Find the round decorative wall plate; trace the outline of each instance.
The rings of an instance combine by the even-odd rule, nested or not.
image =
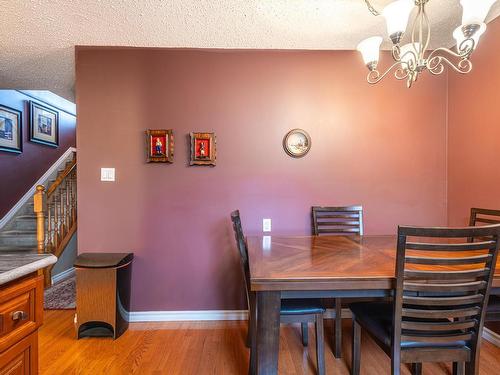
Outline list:
[[[291,129],[285,136],[283,140],[283,146],[286,153],[290,156],[295,158],[299,158],[305,156],[309,151],[311,147],[311,139],[308,133],[301,129]]]

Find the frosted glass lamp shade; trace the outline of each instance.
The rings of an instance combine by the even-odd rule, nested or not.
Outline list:
[[[387,30],[390,37],[394,44],[398,44],[401,38],[407,27],[410,14],[415,5],[414,0],[398,0],[389,4],[383,9],[382,14],[386,20],[387,26]]]
[[[453,36],[457,43],[457,49],[460,53],[460,47],[463,41],[467,38],[464,33],[463,27],[461,26],[460,26],[454,30],[453,35]],[[474,40],[474,48],[476,48],[478,44],[480,38],[483,33],[485,32],[486,28],[486,24],[482,23],[481,24],[478,30],[473,34],[471,38]]]
[[[420,43],[409,43],[404,45],[403,45],[400,50],[401,61],[406,63],[410,66],[416,66],[420,48]]]
[[[491,7],[497,0],[461,0],[460,2],[463,8],[462,25],[478,24],[482,24],[488,14]]]
[[[370,69],[374,69],[378,63],[379,59],[380,51],[380,46],[382,42],[383,38],[379,36],[374,36],[376,37],[371,37],[364,40],[358,44],[357,49],[362,55],[364,62]]]

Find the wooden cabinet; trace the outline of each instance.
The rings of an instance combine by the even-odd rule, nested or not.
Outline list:
[[[5,285],[0,286],[0,375],[15,374],[29,375],[38,374],[38,328],[42,324],[43,314],[43,276],[35,274],[19,279]]]

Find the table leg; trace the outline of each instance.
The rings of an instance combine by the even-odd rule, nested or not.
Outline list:
[[[278,375],[278,370],[279,341],[281,296],[279,291],[263,291],[257,293],[257,375]]]

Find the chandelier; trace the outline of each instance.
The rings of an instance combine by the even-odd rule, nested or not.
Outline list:
[[[431,36],[431,28],[425,7],[429,0],[396,0],[387,5],[383,10],[382,14],[386,20],[388,33],[392,43],[392,57],[394,62],[383,74],[378,70],[379,52],[383,37],[375,36],[364,40],[357,46],[357,50],[361,52],[364,61],[369,70],[367,77],[368,83],[375,84],[379,82],[393,70],[396,79],[405,80],[409,89],[416,80],[420,73],[427,69],[433,75],[442,74],[446,65],[459,73],[465,74],[470,72],[472,68],[470,57],[477,46],[480,37],[486,29],[485,19],[491,7],[497,0],[460,0],[463,10],[462,25],[455,29],[453,36],[457,43],[455,51],[444,47],[428,51]],[[410,14],[415,7],[418,9],[411,28],[411,42],[400,46],[401,40],[407,28]],[[364,0],[372,14],[378,16],[379,12],[370,4],[369,0]]]

